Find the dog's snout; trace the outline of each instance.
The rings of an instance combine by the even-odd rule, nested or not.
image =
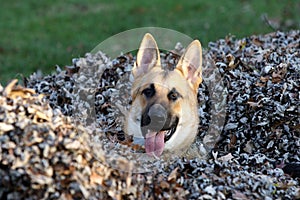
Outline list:
[[[150,108],[148,113],[151,120],[155,122],[156,123],[160,124],[164,124],[166,120],[166,116],[167,117],[165,108],[159,104],[156,104],[154,105]]]
[[[158,104],[154,104],[149,108],[148,112],[145,112],[142,117],[142,127],[148,126],[147,127],[150,129],[157,130],[161,130],[164,126],[165,123],[167,119],[167,114],[166,110],[162,105]]]

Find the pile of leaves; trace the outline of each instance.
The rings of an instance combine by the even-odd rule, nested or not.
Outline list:
[[[73,66],[66,66],[63,70],[58,67],[56,73],[44,77],[34,74],[25,80],[25,87],[20,86],[14,81],[4,88],[0,86],[0,197],[8,199],[144,199],[300,199],[299,175],[300,167],[300,119],[299,115],[300,101],[300,55],[300,31],[291,31],[286,33],[278,32],[238,39],[230,37],[209,43],[209,47],[204,54],[204,82],[200,85],[198,97],[200,119],[198,141],[207,141],[206,136],[216,133],[213,138],[219,140],[205,159],[180,157],[169,161],[159,160],[143,161],[143,148],[135,144],[123,133],[124,117],[130,106],[130,92],[131,84],[130,71],[136,58],[129,53],[112,60],[102,52],[87,55],[83,58],[73,59]],[[174,51],[160,54],[164,67],[173,68],[184,49],[177,44]],[[211,80],[218,83],[211,87]]]

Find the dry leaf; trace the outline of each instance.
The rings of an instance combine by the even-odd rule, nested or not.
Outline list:
[[[177,176],[178,167],[176,167],[176,168],[172,170],[172,171],[169,175],[167,180],[169,181],[174,180],[176,180]]]
[[[217,159],[222,162],[227,162],[233,159],[234,158],[231,153],[228,154]]]
[[[272,73],[272,81],[273,83],[277,83],[283,80],[287,72],[287,64],[283,63],[280,63],[280,64],[276,70]]]
[[[6,132],[10,131],[14,129],[14,126],[10,124],[7,124],[3,122],[0,122],[0,134]]]
[[[238,63],[235,63],[235,58],[232,54],[228,54],[227,56],[226,54],[226,57],[228,64],[229,69],[232,69],[236,67]]]
[[[23,86],[18,86],[16,85],[18,81],[17,79],[14,79],[5,87],[4,92],[4,96],[6,96],[10,98],[15,99],[16,97],[27,98],[31,96],[36,93],[35,92],[33,89],[27,88],[21,87]]]
[[[90,174],[90,178],[91,184],[97,184],[102,185],[103,183],[104,177],[97,174],[96,172],[92,171],[91,176]]]
[[[166,180],[165,182],[164,180],[160,182],[160,187],[163,189],[169,188],[170,186],[170,185]]]
[[[247,198],[247,196],[241,192],[237,190],[234,190],[232,196],[233,199],[245,200],[249,200],[249,198]]]
[[[15,88],[15,86],[18,81],[19,80],[15,79],[11,81],[5,88],[3,94],[4,92],[4,96],[6,96],[10,95],[10,94],[12,90],[14,86]]]

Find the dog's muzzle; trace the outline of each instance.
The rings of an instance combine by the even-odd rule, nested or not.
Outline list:
[[[167,111],[161,104],[153,104],[142,114],[141,127],[142,133],[145,139],[145,147],[146,153],[152,155],[159,156],[162,154],[164,147],[165,142],[169,140],[172,136],[176,129],[178,122],[178,118],[176,117],[172,117]]]
[[[158,104],[153,104],[149,109],[147,113],[147,111],[143,113],[141,123],[142,130],[143,129],[151,130],[155,131],[159,131],[163,129],[166,123],[167,119],[167,112],[165,108],[162,105]],[[147,133],[147,131],[143,131],[143,134]]]

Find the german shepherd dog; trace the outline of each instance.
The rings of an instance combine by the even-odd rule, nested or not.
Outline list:
[[[127,134],[144,138],[144,145],[146,153],[155,157],[159,157],[162,155],[178,155],[187,151],[197,135],[198,125],[199,120],[197,106],[197,97],[198,87],[202,80],[202,51],[200,42],[196,39],[188,46],[185,52],[180,59],[174,70],[166,70],[162,69],[160,59],[160,53],[155,40],[151,34],[147,33],[143,38],[139,48],[136,61],[132,70],[132,74],[134,79],[131,92],[132,98],[132,104],[126,119],[125,130]]]

